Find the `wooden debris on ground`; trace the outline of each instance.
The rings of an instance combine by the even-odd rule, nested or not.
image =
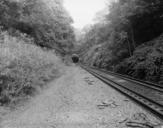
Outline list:
[[[114,108],[118,107],[120,105],[116,104],[117,103],[113,100],[107,100],[109,101],[106,100],[104,101],[102,101],[101,104],[100,104],[96,106],[100,109],[103,109],[107,107]]]
[[[159,124],[154,124],[150,123],[150,121],[147,116],[143,113],[138,113],[134,114],[131,118],[132,119],[127,120],[125,123],[126,126],[130,128],[163,128],[163,125]]]

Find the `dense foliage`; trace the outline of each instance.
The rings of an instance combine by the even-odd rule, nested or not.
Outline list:
[[[160,78],[161,74],[161,70],[160,65],[163,65],[162,58],[162,51],[156,50],[154,49],[158,49],[162,46],[162,41],[158,44],[156,40],[152,44],[152,46],[147,44],[144,46],[143,44],[160,36],[163,32],[163,2],[160,0],[121,0],[112,3],[108,8],[110,12],[104,16],[105,18],[89,28],[79,42],[82,42],[82,45],[79,51],[84,63],[102,68],[105,68],[109,70],[116,71],[133,76],[137,78],[158,82]],[[141,74],[137,73],[141,68],[148,66],[148,69],[144,69],[145,71],[143,77],[139,76]],[[144,62],[139,63],[138,58],[137,53],[141,53],[139,55],[140,58],[144,58]],[[160,60],[158,65],[154,63],[157,59]],[[129,63],[133,66],[127,66],[123,63]],[[125,69],[127,71],[121,71]]]
[[[132,57],[128,58],[116,66],[114,70],[119,73],[121,73],[129,75],[139,79],[144,79],[142,80],[150,81],[158,83],[163,84],[163,35],[156,39],[139,46],[139,47],[136,48]]]
[[[60,0],[7,0],[1,0],[0,3],[0,26],[2,26],[4,30],[5,30],[9,31],[12,36],[15,32],[17,30],[30,36],[34,38],[36,44],[42,47],[52,48],[57,50],[60,52],[65,53],[69,51],[73,46],[74,35],[73,30],[71,26],[72,20],[66,11],[63,6],[63,2]]]
[[[49,51],[44,51],[40,48],[32,44],[32,39],[29,38],[22,34],[20,34],[19,38],[10,36],[7,32],[2,32],[0,35],[0,105],[9,105],[17,103],[17,102],[22,100],[27,99],[32,96],[43,87],[45,87],[46,83],[51,80],[59,76],[60,76],[61,70],[64,67],[59,58],[55,55]]]
[[[51,80],[59,76],[64,68],[64,66],[59,58],[55,54],[56,52],[60,54],[64,55],[70,51],[73,47],[74,36],[73,29],[71,26],[72,20],[71,18],[64,8],[62,0],[0,0],[0,105],[9,105],[14,104],[30,97],[47,84]]]

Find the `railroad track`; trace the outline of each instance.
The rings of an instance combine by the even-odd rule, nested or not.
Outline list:
[[[89,67],[81,65],[80,65],[82,68],[86,70],[93,75],[101,80],[107,84],[120,92],[128,97],[133,100],[140,105],[149,112],[153,114],[154,116],[158,118],[163,122],[163,87],[160,85],[155,84],[147,82],[143,82],[139,80],[121,75],[115,73],[97,69],[98,68]]]

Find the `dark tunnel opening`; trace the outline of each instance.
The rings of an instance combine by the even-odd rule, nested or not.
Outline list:
[[[78,63],[79,61],[79,57],[76,55],[72,55],[72,59],[73,63]]]

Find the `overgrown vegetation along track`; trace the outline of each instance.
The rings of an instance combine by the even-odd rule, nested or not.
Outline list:
[[[163,121],[163,91],[162,87],[158,85],[156,87],[155,84],[150,83],[149,85],[145,83],[140,83],[142,82],[131,79],[123,77],[120,75],[109,72],[103,71],[98,69],[85,66],[81,65],[82,69],[83,68],[101,80],[127,96],[132,99],[138,103],[146,109],[151,112],[156,116]]]

